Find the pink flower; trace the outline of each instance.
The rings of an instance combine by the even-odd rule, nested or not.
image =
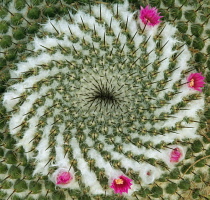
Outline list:
[[[110,187],[115,190],[114,191],[115,193],[119,193],[122,194],[123,192],[128,193],[128,189],[132,189],[131,188],[130,186],[132,185],[131,181],[134,181],[122,175],[116,179],[114,179],[111,186]]]
[[[70,182],[73,178],[70,173],[70,172],[65,171],[61,171],[61,172],[57,174],[56,180],[56,184],[62,184],[62,185],[70,183]]]
[[[188,85],[189,87],[195,89],[193,90],[201,91],[199,92],[203,91],[199,88],[204,87],[205,82],[203,80],[206,78],[202,76],[201,73],[192,73],[192,75],[191,73],[187,79],[188,83]]]
[[[161,18],[164,16],[160,16],[160,12],[159,14],[157,10],[155,7],[151,8],[147,5],[145,8],[141,7],[140,11],[140,15],[139,17],[144,24],[147,25],[154,26],[160,23],[161,22],[160,19]]]
[[[72,169],[70,173],[69,168],[65,167],[61,167],[59,168],[49,177],[52,182],[57,186],[63,188],[70,188],[75,182],[74,171],[73,173]]]
[[[179,162],[180,158],[182,155],[181,150],[179,148],[175,148],[171,151],[170,158],[170,162],[177,162],[175,163]]]

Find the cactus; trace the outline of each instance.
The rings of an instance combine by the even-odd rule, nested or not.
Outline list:
[[[1,182],[0,199],[54,200],[73,199],[110,199],[197,199],[209,199],[208,185],[209,181],[209,104],[209,53],[210,46],[209,1],[187,0],[154,0],[137,2],[133,1],[100,2],[64,0],[57,1],[53,0],[9,0],[0,3],[0,68],[1,72],[0,87],[1,96],[0,115],[1,144],[0,149],[1,161],[0,166]]]

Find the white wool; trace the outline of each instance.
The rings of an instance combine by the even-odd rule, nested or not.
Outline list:
[[[115,138],[115,142],[118,143],[122,143],[122,138],[120,136],[116,136]]]
[[[50,127],[48,124],[47,129],[45,126],[44,134],[36,149],[38,150],[38,155],[36,156],[37,164],[33,173],[34,175],[38,173],[45,175],[48,173],[49,163],[47,166],[46,164],[48,163],[49,159],[50,152],[50,148],[48,149],[47,149],[49,145],[49,137],[48,137],[50,129]]]
[[[124,24],[126,25],[127,23],[127,26],[131,32],[131,30],[132,25],[129,24],[129,23],[132,19],[133,16],[132,15],[129,11],[125,10],[127,11],[122,11],[121,10],[120,15],[122,19]]]
[[[127,37],[125,35],[121,34],[120,33],[119,40],[121,44],[121,49],[126,42],[127,40]]]
[[[143,36],[136,34],[136,35],[133,40],[135,45],[135,47],[136,49],[140,47],[139,46],[143,41]],[[133,33],[133,37],[134,35],[136,33]],[[138,50],[137,52],[139,52]],[[137,53],[137,55],[138,55],[138,54]]]
[[[14,70],[10,72],[11,78],[16,78],[20,76],[23,72],[29,71],[29,68],[31,66],[32,68],[31,63],[30,66],[29,65],[29,64],[24,62],[21,62],[17,64],[18,68],[15,72]]]
[[[85,139],[86,143],[86,145],[87,143],[89,147],[90,147],[94,146],[95,142],[94,144],[94,139],[93,141],[90,137],[86,137],[86,141]]]
[[[68,27],[69,23],[69,21],[68,23],[65,19],[61,18],[58,22],[57,20],[56,26],[56,30],[57,28],[60,33],[64,33],[65,35],[66,36],[70,36],[71,34]]]
[[[145,30],[147,34],[147,36],[152,36],[153,38],[156,34],[157,36],[158,27],[160,26],[157,25],[155,26],[146,26]],[[143,29],[145,25],[146,24],[143,24],[141,20],[139,20],[141,22],[142,26],[141,29],[142,27],[142,31]]]
[[[175,70],[172,74],[170,78],[171,81],[168,82],[166,86],[167,89],[159,93],[158,98],[160,98],[164,96],[164,94],[171,90],[172,87],[175,82],[178,81],[181,75],[182,70],[184,70],[188,68],[188,66],[187,62],[190,58],[190,54],[188,49],[187,49],[185,45],[182,50],[184,50],[182,54],[180,54],[180,55],[177,59],[178,62],[177,65],[179,68]],[[180,95],[185,96],[188,90],[190,89],[184,90],[182,88],[186,88],[186,86],[182,86],[181,88],[180,91],[184,93],[176,95],[175,99],[176,99],[178,95],[178,98],[180,98]],[[172,100],[170,105],[174,105],[176,100],[173,99]],[[187,81],[187,79],[185,79],[182,81],[183,83]],[[160,77],[162,75],[159,75],[159,79]],[[164,69],[164,66],[163,67]]]
[[[184,45],[181,50],[184,50],[177,59],[178,62],[180,66],[184,69],[186,69],[187,68],[185,64],[186,63],[190,60],[191,56],[191,54],[186,45]]]
[[[83,51],[83,48],[80,44],[76,43],[74,44],[73,45],[77,52],[78,51]]]
[[[78,131],[76,130],[78,129],[74,128],[70,130],[72,134],[74,134]]]
[[[83,32],[82,30],[81,32],[81,30],[77,24],[70,24],[69,26],[72,33],[76,35],[78,37],[82,39],[85,35]]]
[[[47,70],[41,70],[39,74],[36,76],[31,76],[28,78],[23,81],[25,82],[18,83],[12,86],[13,89],[14,87],[15,91],[17,91],[21,96],[21,93],[25,92],[26,90],[27,92],[26,88],[32,87],[34,84],[43,79],[49,76],[49,72],[51,71]]]
[[[121,161],[122,167],[124,167],[127,171],[129,169],[133,169],[135,171],[139,171],[140,167],[141,169],[141,164],[140,164],[136,161],[135,161],[132,159],[130,159],[124,156],[120,161]]]
[[[38,65],[45,64],[45,63],[50,61],[52,57],[52,56],[47,53],[44,52],[38,56],[34,58],[35,57],[29,57],[27,60],[27,65],[29,65],[29,69],[33,67],[33,68],[37,66]],[[18,68],[20,68],[22,67],[18,65]],[[40,44],[38,44],[39,46],[40,48]]]
[[[113,168],[112,167],[109,162],[105,161],[103,157],[102,157],[100,153],[99,153],[94,149],[90,149],[88,152],[88,156],[92,157],[91,158],[95,159],[96,163],[96,165],[100,168],[104,168],[106,175],[111,178],[111,177],[115,177],[121,174],[121,172],[120,171]]]
[[[72,47],[72,43],[71,43],[66,35],[65,35],[63,40],[60,40],[48,37],[44,39],[46,40],[36,39],[38,40],[36,40],[34,45],[35,47],[34,51],[42,50],[44,51],[48,51],[45,49],[48,48],[57,47],[59,45],[66,47]],[[42,57],[39,58],[39,63],[40,61],[42,62],[43,54],[40,55],[40,56],[42,55]],[[56,52],[56,53],[57,54],[59,51]],[[47,56],[51,56],[53,55],[49,55]],[[44,64],[46,62],[45,60]],[[44,48],[45,46],[46,48]],[[64,56],[63,54],[62,56]],[[52,57],[51,58],[52,60]]]
[[[177,41],[178,40],[174,39],[174,35],[176,30],[173,26],[167,23],[164,24],[166,24],[164,29],[161,34],[163,37],[162,41],[161,46],[165,45],[163,49],[162,48],[163,54],[160,59],[161,60],[168,58],[162,62],[161,61],[160,67],[161,71],[163,71],[167,69],[169,65],[169,58],[176,52],[172,50],[172,49],[177,42]],[[163,73],[159,73],[156,79],[157,80],[159,80],[163,78]]]
[[[104,36],[105,32],[105,30],[104,26],[101,25],[97,23],[96,25],[95,23],[95,29],[99,37],[101,37],[102,41],[103,41]]]
[[[28,190],[24,190],[24,192],[20,192],[15,194],[20,198],[24,199],[27,195],[28,194]],[[10,188],[6,189],[1,189],[1,191],[8,195],[8,196],[12,194],[14,191],[14,190],[11,186],[11,190]],[[15,182],[10,180],[10,182],[14,184]]]
[[[115,35],[116,38],[121,31],[119,20],[118,22],[116,19],[112,18],[112,20],[111,27]],[[110,24],[109,25],[110,27]]]
[[[114,13],[116,16],[117,12],[118,10],[118,13],[121,13],[128,10],[129,6],[128,0],[124,0],[124,4],[114,4],[113,7]]]
[[[21,62],[17,64],[18,69],[14,71],[11,72],[11,77],[14,78],[18,77],[19,76],[24,72],[26,72],[30,70],[31,68],[35,67],[34,64],[36,64],[32,61],[30,61],[30,58],[26,60],[29,62]]]
[[[29,69],[33,67],[34,69],[35,65],[37,67],[39,65],[44,64],[52,60],[52,55],[51,55],[47,53],[43,52],[43,53],[34,58],[35,57],[29,57],[27,60],[27,65],[29,65]],[[20,68],[22,67],[18,65],[18,68]]]
[[[44,115],[45,111],[47,111],[48,106],[47,108],[47,106],[42,106],[38,108],[37,111],[37,115],[40,116]],[[50,106],[51,106],[51,105],[50,104]]]
[[[162,41],[161,48],[164,44],[165,45],[162,50],[163,52],[163,54],[162,59],[166,58],[170,58],[176,51],[173,51],[172,49],[176,43],[178,41],[172,37],[174,36],[167,36],[169,37],[164,37]],[[166,61],[169,63],[162,64],[161,62],[161,67],[164,67],[160,69],[163,71],[167,69],[170,62],[169,61],[169,60]]]
[[[34,40],[34,51],[37,51],[41,49],[42,50],[47,51],[47,50],[46,48],[50,48],[54,46],[57,46],[57,39],[51,38],[48,36],[47,37],[46,35],[45,40],[35,37]],[[43,47],[47,47],[45,48]]]
[[[43,24],[42,27],[43,30],[49,32],[53,33],[57,33],[55,29],[53,28],[52,23],[56,28],[57,30],[57,25],[56,27],[57,23],[56,25],[56,20],[54,20],[48,19],[47,23]]]
[[[130,151],[135,155],[144,155],[146,157],[151,158],[155,158],[159,157],[160,153],[161,154],[160,152],[156,150],[151,148],[149,149],[147,149],[144,147],[139,148],[132,144],[123,144],[123,151],[126,152]]]
[[[36,125],[38,124],[39,118],[38,116],[36,116],[32,117],[29,121],[28,119],[29,126],[29,130],[28,128],[24,133],[24,136],[23,137],[17,144],[18,148],[20,146],[23,146],[26,152],[30,151],[32,149],[33,145],[33,141],[31,141],[34,137],[37,129]],[[27,158],[27,159],[32,158],[33,153],[28,153],[26,154]]]
[[[72,147],[73,151],[73,155],[76,160],[77,160],[77,166],[78,168],[81,172],[82,176],[82,180],[85,184],[85,185],[90,187],[90,190],[92,194],[104,194],[104,190],[103,189],[99,183],[96,176],[94,172],[90,171],[89,167],[87,163],[84,159],[82,154],[78,143],[76,139],[77,138],[72,138],[70,143]]]
[[[14,73],[17,75],[15,76],[20,76],[23,72],[28,71],[32,68],[34,68],[38,66],[39,65],[47,63],[45,62],[50,62],[52,59],[53,57],[53,60],[60,60],[60,59],[64,60],[69,59],[67,60],[71,61],[72,56],[65,56],[59,51],[53,55],[53,56],[46,53],[42,53],[42,54],[34,58],[35,57],[29,57],[26,62],[17,64],[18,68]],[[39,77],[43,77],[43,79],[45,74],[47,76],[52,75],[59,72],[57,68],[52,68],[54,69],[50,71],[46,70],[42,70],[41,67],[42,69],[41,65],[39,68],[41,69],[39,72],[38,78]],[[37,76],[31,76],[36,78],[27,79],[30,85],[32,85],[31,81],[29,80],[33,79],[37,80]],[[60,71],[65,72],[62,70],[66,70],[68,68],[63,68],[65,69],[60,69]],[[28,69],[26,69],[26,66],[28,66]],[[34,81],[33,83],[35,83]]]
[[[170,118],[170,120],[168,120],[164,123],[164,127],[171,126],[177,122],[182,120],[185,117],[189,117],[198,118],[197,114],[198,110],[202,109],[204,106],[204,100],[202,99],[198,99],[200,100],[197,100],[193,102],[188,104],[187,109],[188,109],[190,110],[179,111],[177,114],[173,115],[177,118]],[[191,124],[190,125],[191,127]]]
[[[104,5],[102,3],[101,7],[101,11],[103,20],[108,24],[106,25],[109,25],[112,17],[113,17],[113,15],[111,11]]]
[[[79,11],[75,16],[78,20],[78,21],[81,25],[82,23],[81,17],[82,17],[84,24],[88,26],[90,29],[94,30],[94,25],[96,22],[95,18],[94,17]]]
[[[19,95],[16,91],[12,91],[10,92],[6,92],[3,97],[3,104],[8,112],[11,111],[14,106],[18,103],[20,99],[16,97],[19,97]]]
[[[150,184],[152,183],[161,176],[162,173],[160,169],[151,165],[147,164],[142,164],[140,171],[140,176],[144,184]]]
[[[10,133],[13,134],[18,133],[16,132],[20,131],[22,126],[21,125],[23,121],[24,117],[22,116],[15,117],[17,116],[12,116],[12,118],[9,122]]]
[[[153,50],[155,49],[156,43],[152,38],[151,35],[148,35],[147,40],[148,38],[147,47],[147,54],[149,54],[149,61],[147,62],[152,63],[156,60],[157,57],[156,54]],[[148,72],[152,70],[152,65],[149,65],[147,69],[147,73]]]
[[[15,7],[14,3],[12,3],[12,2],[8,5],[6,1],[4,6],[6,6],[7,4],[7,9],[12,13],[18,13],[16,12],[20,13],[20,11],[18,11]],[[1,2],[4,4],[4,1]],[[9,12],[8,13],[9,15]]]
[[[60,130],[58,131],[60,131],[58,135],[57,134],[55,141],[56,139],[56,145],[55,149],[56,153],[56,159],[55,157],[56,163],[57,165],[61,167],[64,166],[68,166],[69,164],[69,160],[67,154],[65,157],[65,154],[63,146],[64,142],[63,133],[64,124],[59,127]]]
[[[20,96],[24,91],[25,93],[25,88],[29,86],[28,85],[24,83],[18,83],[11,86]]]
[[[16,127],[21,124],[24,120],[26,116],[25,114],[29,112],[31,108],[31,107],[36,99],[39,97],[38,93],[35,93],[33,94],[29,96],[28,95],[27,101],[26,101],[20,106],[20,110],[19,112],[14,114],[11,119],[10,122],[11,134],[13,134],[17,133],[20,129],[21,128],[13,129]]]
[[[47,124],[43,129],[43,134],[41,140],[37,146],[36,149],[38,151],[38,155],[36,156],[37,164],[36,166],[33,174],[39,173],[43,173],[41,174],[46,175],[48,172],[49,164],[47,164],[50,158],[49,158],[51,146],[50,148],[48,148],[50,144],[49,143],[49,136],[52,125],[54,121],[53,117],[50,118],[47,118]]]
[[[133,34],[133,35],[138,31],[138,27],[137,26],[136,21],[134,21],[133,17],[133,13],[129,13],[128,16],[128,28],[131,34],[132,32]]]
[[[100,6],[96,5],[92,5],[94,6],[91,6],[91,9],[93,13],[96,17],[100,17]]]
[[[174,34],[175,36],[175,34],[177,30],[175,27],[168,23],[165,23],[165,27],[161,34],[161,35],[163,38],[167,37],[165,38],[169,37],[172,37]]]

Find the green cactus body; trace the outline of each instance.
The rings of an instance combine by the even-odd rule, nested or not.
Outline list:
[[[1,83],[0,127],[2,131],[0,153],[2,160],[0,164],[0,177],[1,183],[0,198],[8,199],[85,199],[173,199],[186,198],[189,192],[193,193],[192,198],[207,198],[205,187],[209,165],[208,160],[209,138],[206,130],[206,122],[209,117],[205,102],[205,95],[208,85],[203,89],[204,94],[195,90],[195,80],[188,77],[193,73],[200,72],[204,73],[209,72],[207,68],[209,43],[208,34],[209,28],[208,17],[208,0],[202,4],[196,1],[185,2],[179,1],[150,1],[150,5],[157,7],[163,16],[161,23],[153,26],[144,23],[140,18],[134,4],[125,1],[116,3],[86,3],[80,5],[72,1],[45,1],[33,0],[27,1],[17,0],[2,3],[0,13],[0,44],[1,52],[0,57]],[[126,192],[121,195],[111,186],[124,184],[127,180],[131,185]],[[57,178],[62,174],[69,176],[67,180]],[[201,192],[197,188],[204,188]],[[199,185],[196,188],[194,182]]]

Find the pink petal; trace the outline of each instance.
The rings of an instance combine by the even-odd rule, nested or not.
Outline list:
[[[182,155],[182,154],[179,148],[176,148],[172,150],[170,157],[170,162],[179,162],[180,158]]]
[[[124,193],[128,193],[128,190],[132,187],[129,187],[133,184],[131,182],[132,180],[122,175],[116,179],[114,179],[111,186],[110,186],[114,191],[114,193],[118,193],[122,194],[124,191]],[[121,179],[123,180],[123,184],[117,184],[116,181],[117,179]]]
[[[193,89],[201,92],[201,90],[202,92],[201,87],[204,87],[205,82],[204,81],[205,77],[202,76],[201,73],[191,73],[188,77],[187,79],[188,83],[189,81],[188,86]],[[193,78],[193,85],[191,84],[190,83]]]
[[[56,180],[56,184],[68,184],[72,179],[72,178],[69,172],[63,172],[59,173]]]
[[[162,21],[158,20],[164,16],[160,16],[160,12],[159,14],[158,11],[155,7],[151,8],[150,8],[148,4],[145,8],[141,7],[140,8],[140,15],[139,17],[144,24],[146,25],[153,26],[157,25]]]

